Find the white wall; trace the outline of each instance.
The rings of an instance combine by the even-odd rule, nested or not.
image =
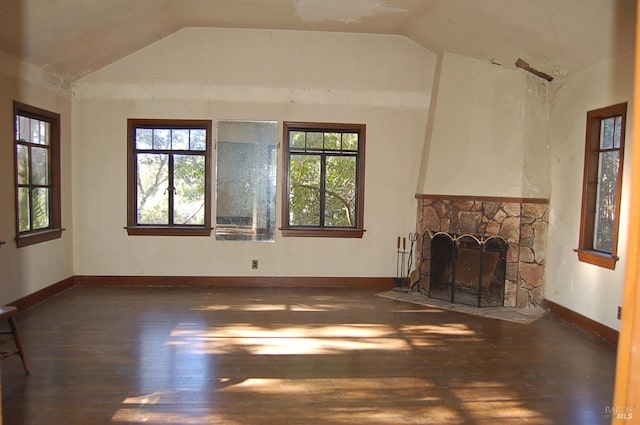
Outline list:
[[[0,53],[0,198],[1,202],[0,223],[0,239],[8,242],[0,248],[0,304],[11,302],[30,294],[69,277],[73,274],[71,215],[72,211],[71,192],[71,151],[70,130],[71,108],[70,90],[63,81],[37,68]],[[67,230],[63,232],[62,238],[21,248],[16,248],[15,235],[14,140],[13,101],[17,101],[61,114],[61,167],[62,199],[62,224]]]
[[[439,79],[436,83],[438,91],[430,137],[425,141],[428,151],[425,157],[424,179],[418,184],[418,192],[429,194],[528,197],[547,197],[549,193],[547,138],[546,132],[547,104],[545,83],[517,69],[509,69],[484,61],[445,52],[441,57]]]
[[[628,54],[617,59],[566,77],[551,85],[550,102],[551,175],[552,187],[549,234],[546,269],[546,298],[614,329],[619,329],[619,322],[616,317],[618,307],[622,302],[624,272],[627,259],[626,237],[629,218],[629,197],[630,157],[632,137],[631,119],[633,112],[633,87],[634,55]],[[573,251],[578,245],[587,111],[611,105],[628,101],[625,155],[618,250],[619,260],[614,271],[577,261],[577,254]]]
[[[403,37],[355,34],[221,29],[186,29],[159,41],[77,82],[73,87],[74,183],[74,272],[78,275],[337,276],[391,276],[395,274],[395,237],[415,230],[415,190],[436,56]],[[285,120],[365,123],[367,127],[365,201],[365,235],[363,239],[283,238],[278,231],[275,243],[215,241],[214,237],[158,237],[128,236],[123,228],[126,224],[126,118],[164,118]],[[261,267],[256,271],[250,269],[251,259],[258,259]]]

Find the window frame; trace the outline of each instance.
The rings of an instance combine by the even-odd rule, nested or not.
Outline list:
[[[128,235],[143,236],[210,236],[211,232],[212,174],[212,120],[174,119],[127,119],[127,231]],[[204,224],[200,225],[150,224],[137,224],[137,189],[136,132],[137,128],[150,129],[206,129],[206,147],[204,152],[205,166],[205,180],[204,195],[205,199],[204,210]]]
[[[14,101],[13,127],[14,131],[14,141],[13,145],[14,159],[15,217],[16,243],[18,248],[61,238],[63,232],[61,214],[61,147],[61,118],[60,114],[16,101]],[[18,140],[18,116],[21,116],[49,123],[49,142],[47,163],[49,184],[44,186],[50,188],[49,209],[49,226],[45,228],[25,231],[20,231],[19,192],[19,187],[26,185],[19,183],[17,146],[32,142]],[[32,190],[34,185],[30,182],[27,186]]]
[[[284,121],[283,126],[283,151],[282,194],[281,233],[283,237],[324,237],[347,238],[362,238],[365,232],[364,225],[365,170],[366,125],[351,123],[321,123]],[[355,226],[351,227],[297,226],[289,224],[290,212],[290,195],[289,191],[290,179],[290,166],[291,150],[289,144],[291,131],[354,133],[358,133],[358,148],[356,156],[356,198],[355,205],[356,209],[355,220]],[[321,216],[325,213],[321,211]]]
[[[625,102],[587,112],[585,152],[580,226],[579,245],[576,250],[579,261],[614,270],[618,260],[617,251],[621,205],[622,184],[625,142],[627,102]],[[600,150],[600,138],[601,124],[604,119],[611,118],[621,116],[620,146],[616,149],[619,153],[619,158],[616,188],[616,206],[614,218],[612,248],[611,254],[594,248],[597,194],[599,179],[599,154],[604,150]]]

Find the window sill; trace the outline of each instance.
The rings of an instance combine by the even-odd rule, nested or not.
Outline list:
[[[64,227],[59,229],[50,229],[24,234],[19,235],[16,239],[16,244],[18,248],[36,244],[47,241],[61,238]]]
[[[129,236],[211,236],[212,227],[169,226],[168,226],[129,226],[125,228]]]
[[[579,261],[591,264],[609,269],[614,270],[619,257],[611,254],[593,250],[585,249],[576,249],[573,251],[577,252]]]
[[[284,227],[280,229],[283,237],[318,237],[341,238],[362,238],[365,231],[364,229],[327,228],[313,228],[303,227],[299,228],[293,227]]]

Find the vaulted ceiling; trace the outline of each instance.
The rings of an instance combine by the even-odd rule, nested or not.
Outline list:
[[[73,81],[185,27],[214,27],[353,32],[406,36],[435,53],[446,51],[495,62],[511,68],[519,57],[538,69],[556,78],[602,62],[634,49],[636,0],[7,0],[0,2],[0,50],[38,66],[69,81]]]

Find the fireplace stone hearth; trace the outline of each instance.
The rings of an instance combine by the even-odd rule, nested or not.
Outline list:
[[[445,232],[455,234],[467,234],[491,236],[496,235],[507,241],[504,301],[504,307],[535,308],[541,306],[544,296],[544,274],[548,220],[548,200],[533,198],[507,198],[440,195],[417,195],[418,209],[416,230],[420,238],[416,255],[416,263],[420,273],[420,292],[428,296],[430,287],[431,273],[431,245],[429,237],[422,237],[429,232]]]

